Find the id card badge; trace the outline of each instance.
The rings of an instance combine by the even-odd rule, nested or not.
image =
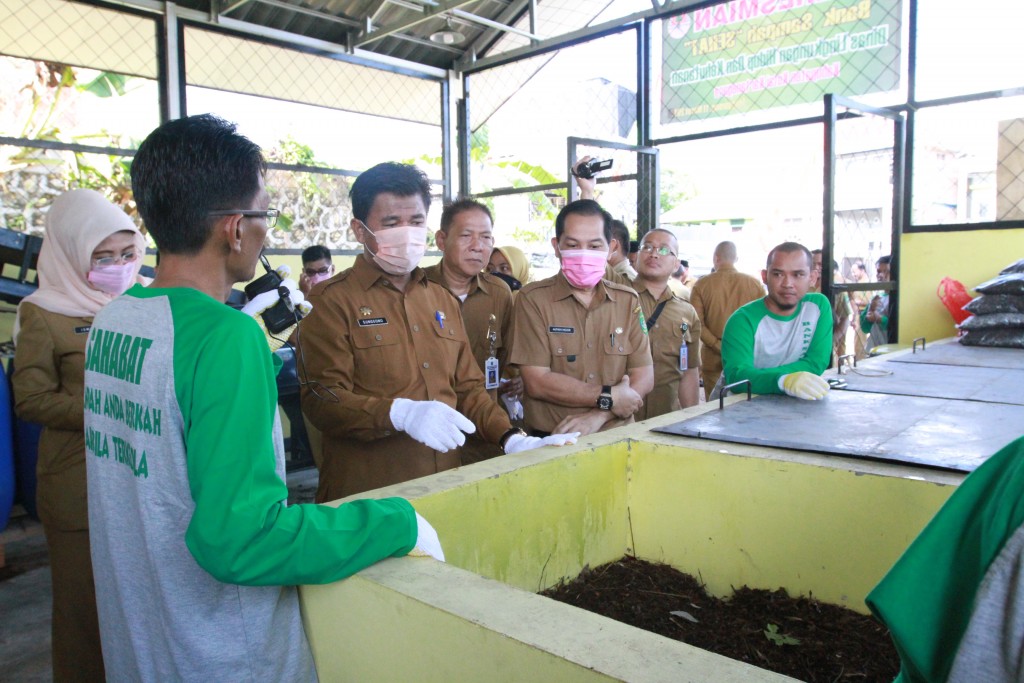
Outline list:
[[[688,348],[685,342],[681,344],[679,352],[679,372],[685,372],[688,368]]]
[[[500,383],[499,378],[500,374],[499,369],[499,361],[493,356],[486,359],[484,369],[485,373],[485,388],[489,390],[498,388]]]

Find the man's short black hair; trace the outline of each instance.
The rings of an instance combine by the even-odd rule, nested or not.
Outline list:
[[[556,218],[555,233],[556,240],[560,239],[564,232],[566,219],[569,215],[596,216],[602,217],[604,238],[606,242],[610,242],[612,238],[612,226],[613,220],[610,214],[601,207],[596,201],[588,199],[581,199],[569,203],[560,211]]]
[[[440,230],[447,235],[453,221],[458,214],[468,211],[475,210],[479,210],[486,214],[493,226],[493,217],[488,207],[484,204],[478,201],[470,199],[460,199],[446,206],[443,210],[440,222]]]
[[[621,221],[617,219],[613,219],[611,222],[611,237],[616,240],[617,240],[623,253],[627,253],[629,249],[630,236],[628,227]]]
[[[804,246],[795,242],[784,242],[773,248],[769,253],[766,260],[766,268],[770,268],[774,255],[779,252],[784,253],[802,252],[806,257],[809,270],[813,268],[813,257],[811,252]]]
[[[876,263],[876,265],[891,265],[891,261],[892,259],[891,255],[884,255],[880,257]]]
[[[425,210],[429,210],[431,199],[431,190],[427,176],[414,165],[392,162],[385,162],[370,168],[359,175],[350,190],[350,196],[353,215],[356,219],[365,222],[377,196],[381,194],[388,193],[401,197],[419,195],[422,199]]]
[[[306,264],[320,260],[332,261],[332,256],[330,251],[326,246],[320,245],[315,245],[307,248],[302,252],[301,257],[303,264]]]
[[[198,253],[207,242],[214,220],[207,214],[215,210],[251,208],[251,203],[259,190],[259,182],[266,170],[266,163],[258,145],[236,132],[236,125],[209,114],[204,114],[170,121],[157,128],[141,144],[131,165],[132,189],[139,213],[162,253],[188,255]]]
[[[682,267],[687,269],[689,268],[689,264],[688,260],[684,259],[679,259],[681,268]]]

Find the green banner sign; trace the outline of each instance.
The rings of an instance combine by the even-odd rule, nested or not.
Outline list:
[[[733,0],[669,18],[663,22],[663,71],[661,120],[662,124],[723,116],[820,100],[825,93],[853,96],[899,89],[900,77],[901,0]]]

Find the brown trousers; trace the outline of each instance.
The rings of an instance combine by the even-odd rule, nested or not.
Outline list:
[[[65,531],[44,526],[50,556],[53,603],[51,627],[53,675],[54,682],[75,681],[88,682],[105,680],[92,570],[88,530]]]

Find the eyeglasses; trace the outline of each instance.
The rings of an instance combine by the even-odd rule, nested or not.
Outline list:
[[[207,216],[222,216],[241,215],[244,217],[261,217],[265,218],[268,229],[274,228],[277,223],[280,213],[279,209],[256,210],[226,209],[224,210],[217,210],[208,212]]]
[[[646,254],[650,254],[653,253],[659,256],[673,256],[677,255],[667,247],[655,247],[650,244],[644,244],[640,246],[639,251]]]
[[[136,259],[137,255],[134,250],[128,250],[123,252],[118,256],[114,256],[99,258],[94,258],[91,262],[93,266],[98,266],[103,267],[132,262]]]
[[[304,268],[304,272],[307,277],[313,277],[319,275],[324,275],[329,273],[333,267],[332,265],[328,265],[320,268]]]

